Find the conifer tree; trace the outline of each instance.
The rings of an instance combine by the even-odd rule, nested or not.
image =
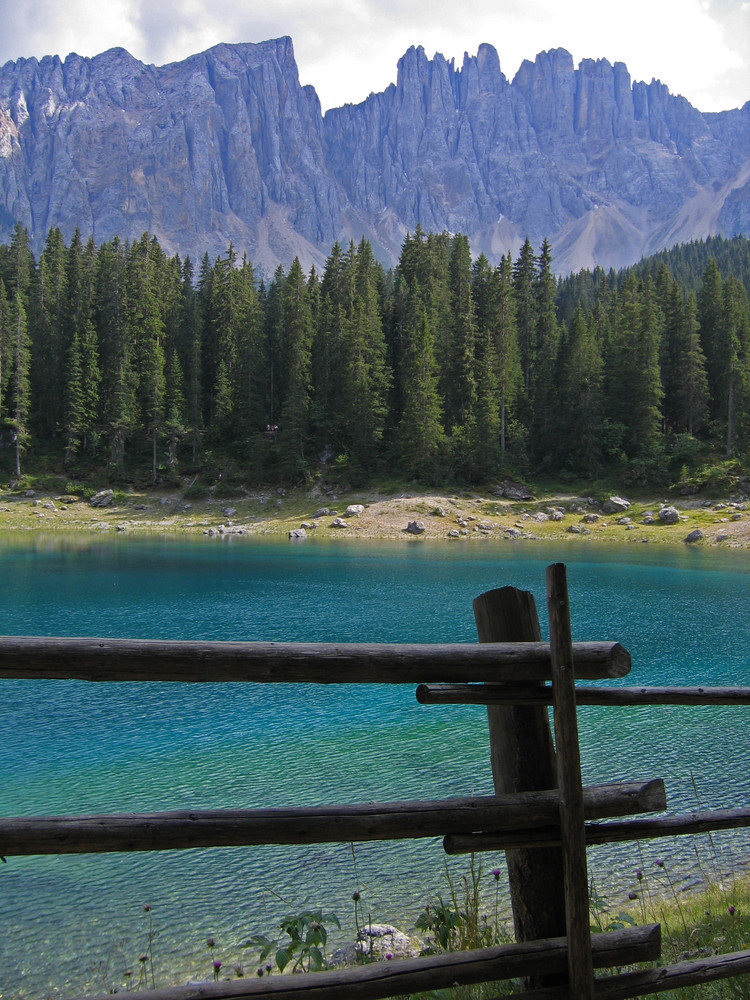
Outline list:
[[[30,376],[31,348],[27,317],[29,292],[34,266],[27,231],[17,222],[9,249],[11,306],[10,311],[10,361],[8,404],[9,423],[14,442],[15,474],[17,478],[21,475],[21,456],[27,445],[29,436],[29,426],[28,421],[31,404]]]
[[[441,377],[443,405],[443,417],[446,428],[450,430],[454,469],[459,475],[471,478],[472,468],[479,449],[476,419],[477,391],[476,370],[476,327],[472,294],[471,257],[468,239],[464,236],[455,236],[451,243],[448,279],[450,319],[448,345],[444,351],[441,366]]]
[[[86,323],[82,334],[74,330],[73,339],[69,347],[66,371],[65,416],[66,438],[66,462],[70,461],[74,453],[80,448],[85,449],[97,423],[99,408],[100,375],[97,338],[93,322],[89,319]]]
[[[397,431],[397,445],[401,467],[417,478],[428,481],[438,477],[443,435],[435,363],[433,338],[426,309],[415,281],[409,291],[409,307],[405,330],[406,347],[404,359],[406,371],[403,410]]]
[[[309,427],[311,351],[313,333],[311,308],[304,276],[299,259],[295,257],[282,288],[281,303],[283,340],[281,346],[282,363],[285,376],[285,395],[281,406],[280,437],[282,448],[281,470],[288,478],[295,480],[306,471]]]
[[[61,231],[57,228],[49,230],[37,270],[32,347],[32,397],[34,401],[33,423],[42,438],[51,438],[57,433],[62,423],[63,394],[59,390],[64,381],[65,359],[68,323],[68,295],[67,252]]]
[[[535,318],[534,343],[530,364],[531,381],[530,392],[533,421],[533,440],[535,453],[540,460],[550,461],[557,416],[556,381],[556,371],[559,336],[555,307],[556,282],[551,270],[551,247],[545,238],[537,263],[537,273],[533,284]]]
[[[601,459],[602,388],[602,359],[592,322],[588,321],[579,306],[561,342],[559,406],[558,453],[567,467],[588,476],[595,475],[599,471]]]

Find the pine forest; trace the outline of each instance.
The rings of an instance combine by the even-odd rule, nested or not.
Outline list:
[[[708,467],[742,462],[750,452],[750,241],[716,238],[664,252],[622,272],[587,271],[562,280],[555,278],[550,246],[524,243],[514,261],[510,254],[493,267],[483,255],[474,259],[467,236],[417,231],[405,237],[397,268],[385,272],[367,242],[333,247],[322,271],[305,273],[298,260],[263,281],[232,246],[214,262],[169,257],[148,233],[136,242],[84,243],[77,232],[67,246],[59,229],[50,230],[38,262],[30,251],[28,233],[18,225],[9,245],[0,246],[0,475],[17,480],[28,470],[61,474],[72,480],[107,473],[110,482],[177,483],[184,477],[228,475],[249,483],[300,484],[327,468],[356,485],[380,476],[397,476],[426,483],[487,483],[507,475],[651,485],[688,481]]]

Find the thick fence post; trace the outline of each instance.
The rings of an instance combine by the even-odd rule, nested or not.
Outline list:
[[[492,706],[488,707],[490,748],[495,794],[555,788],[557,784],[555,754],[546,707],[538,706]],[[562,851],[558,848],[532,850],[516,849],[506,852],[515,933],[518,941],[529,941],[565,934],[566,920]],[[480,594],[473,603],[479,642],[528,642],[542,641],[534,597],[531,593],[510,586]]]

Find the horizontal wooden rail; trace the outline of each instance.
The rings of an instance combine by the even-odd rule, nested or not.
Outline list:
[[[624,1000],[722,980],[750,973],[750,949],[678,963],[649,970],[632,972],[595,979],[594,1000]],[[547,987],[523,993],[524,1000],[570,1000],[568,989],[559,987]],[[518,994],[494,997],[494,1000],[517,1000]]]
[[[505,980],[535,973],[545,974],[564,971],[567,963],[566,938],[556,938],[422,958],[385,961],[343,969],[257,979],[253,978],[151,990],[143,995],[150,1000],[239,1000],[244,997],[267,996],[279,1000],[372,1000],[431,990],[446,989],[452,986]],[[593,964],[598,969],[657,960],[661,950],[661,936],[658,924],[592,935]],[[106,993],[95,1000],[111,1000]]]
[[[601,824],[587,823],[585,827],[586,844],[593,845],[694,834],[750,827],[750,808],[693,812],[684,814]],[[500,832],[451,835],[444,837],[444,849],[449,855],[522,848],[544,848],[561,845],[559,828],[550,826]]]
[[[621,687],[604,689],[592,687],[576,687],[576,705],[630,706],[639,705],[750,705],[750,688],[704,687]],[[435,684],[419,684],[416,693],[417,701],[423,704],[441,705],[458,704],[493,705],[552,705],[552,686],[480,684],[439,683]]]
[[[77,679],[100,682],[113,681],[349,683],[419,683],[425,681],[487,681],[519,683],[532,680],[549,680],[551,676],[549,643],[444,644],[440,645],[161,641],[88,638],[0,637],[0,678],[31,679]],[[577,678],[591,680],[625,676],[631,668],[630,654],[617,642],[574,643],[574,669]]]
[[[558,792],[554,790],[444,800],[247,810],[182,811],[162,813],[50,817],[20,817],[0,819],[0,855],[4,857],[41,854],[95,853],[183,849],[199,847],[240,846],[267,844],[302,844],[424,838],[456,832],[549,825],[559,820]],[[640,782],[609,783],[584,789],[584,806],[589,819],[661,810],[667,806],[663,780]]]

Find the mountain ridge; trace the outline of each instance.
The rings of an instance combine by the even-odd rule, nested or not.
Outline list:
[[[119,47],[92,57],[20,59],[0,67],[0,238],[7,238],[17,219],[27,228],[37,253],[52,225],[69,238],[76,227],[96,241],[154,233],[166,250],[196,257],[222,253],[230,241],[267,274],[298,255],[304,266],[321,265],[334,242],[367,237],[384,263],[396,261],[405,232],[421,228],[467,233],[474,250],[496,260],[529,237],[535,245],[549,237],[558,273],[596,266],[625,266],[672,243],[713,235],[750,234],[750,101],[738,110],[702,114],[660,82],[632,82],[625,64],[584,58],[576,68],[568,51],[554,48],[522,63],[511,82],[503,74],[496,49],[487,42],[458,66],[438,53],[430,60],[421,46],[412,46],[398,62],[396,82],[360,102],[322,112],[314,86],[300,84],[291,37],[256,43],[222,44],[165,66],[146,65]]]

